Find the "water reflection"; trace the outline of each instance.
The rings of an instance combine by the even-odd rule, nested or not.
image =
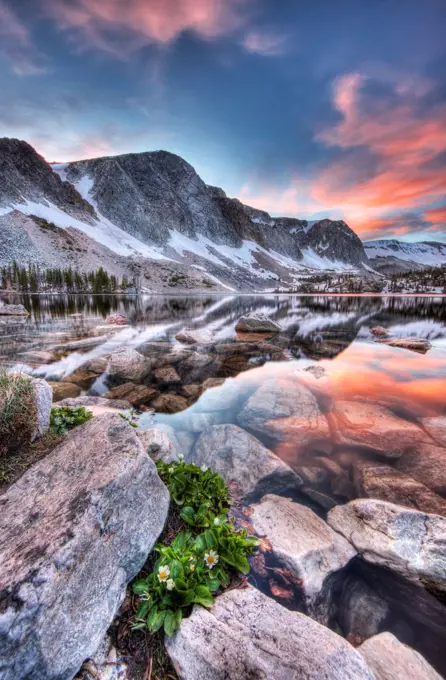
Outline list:
[[[323,518],[333,505],[366,495],[401,502],[399,494],[408,475],[417,491],[405,499],[409,505],[446,515],[446,304],[444,298],[249,296],[130,297],[120,296],[13,296],[7,301],[24,304],[32,315],[26,320],[0,319],[0,360],[9,365],[26,364],[45,377],[71,380],[87,394],[103,394],[110,390],[130,390],[125,398],[130,400],[132,384],[107,374],[107,357],[121,347],[133,347],[150,359],[152,369],[143,382],[151,396],[140,418],[140,428],[160,426],[174,436],[180,450],[187,455],[209,426],[230,424],[244,427],[285,462],[302,478],[302,484],[292,495]],[[439,669],[443,668],[441,641],[445,639],[446,609],[435,597],[402,582],[387,571],[356,562],[339,574],[324,602],[328,625],[353,641],[367,628],[364,617],[358,622],[358,613],[371,601],[387,611],[379,630],[390,630],[426,655]],[[255,564],[251,578],[260,587],[289,607],[304,609],[302,597],[267,555],[264,563]],[[273,337],[238,336],[233,329],[240,315],[256,311],[265,313],[281,324],[283,331]],[[425,356],[376,342],[369,329],[380,324],[398,335],[429,338],[433,347]],[[370,463],[390,470],[384,492],[377,477],[367,489],[362,481],[363,466]],[[175,335],[185,327],[211,335],[212,341],[187,345],[176,342]],[[126,328],[104,328],[105,317],[116,311],[129,318]],[[97,338],[98,342],[75,351],[63,349],[64,344]],[[49,354],[48,364],[41,365],[41,352]],[[169,369],[170,378],[159,371]]]

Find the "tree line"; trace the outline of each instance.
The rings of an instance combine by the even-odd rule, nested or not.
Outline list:
[[[440,265],[442,266],[425,268],[421,270],[411,270],[403,273],[393,274],[390,280],[390,292],[399,292],[409,289],[414,292],[431,292],[436,289],[446,293],[446,265]]]
[[[35,265],[21,266],[13,260],[10,264],[1,268],[1,288],[5,290],[11,290],[23,292],[46,292],[93,293],[103,293],[126,292],[134,283],[129,281],[126,275],[119,279],[114,275],[110,274],[101,267],[97,270],[86,273],[75,270],[71,267],[67,268],[54,268],[42,269]]]

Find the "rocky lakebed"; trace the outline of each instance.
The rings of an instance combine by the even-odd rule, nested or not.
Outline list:
[[[245,680],[439,680],[446,675],[446,305],[444,298],[245,296],[136,297],[10,296],[0,306],[0,437],[0,661],[0,680]],[[230,515],[237,531],[258,538],[246,574],[236,568],[230,583],[217,591],[212,607],[195,603],[172,636],[157,634],[157,647],[146,629],[133,630],[138,602],[132,583],[153,566],[153,548],[161,536],[173,535],[178,528],[172,518],[173,496],[161,478],[160,461],[173,466],[189,464],[220,474],[231,493]],[[9,455],[3,427],[9,402],[8,375],[25,381],[35,420],[18,424],[16,451]],[[90,417],[77,426],[58,431],[52,408],[85,409]],[[205,558],[220,558],[210,549]]]

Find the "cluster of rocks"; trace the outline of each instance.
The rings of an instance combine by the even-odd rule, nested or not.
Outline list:
[[[240,358],[287,357],[280,345],[260,340],[216,345],[210,336],[186,329],[177,336],[178,343],[148,342],[137,349],[126,348],[88,362],[60,384],[84,390],[104,372],[114,386],[102,397],[69,395],[60,404],[89,407],[96,417],[72,431],[47,457],[34,464],[0,499],[0,548],[2,560],[0,595],[1,680],[71,680],[87,658],[87,676],[106,680],[110,663],[116,671],[113,679],[132,680],[106,636],[130,580],[139,572],[165,524],[170,498],[157,473],[153,460],[173,461],[183,454],[188,461],[221,473],[237,502],[234,507],[235,523],[260,537],[259,552],[253,557],[251,585],[242,584],[218,596],[212,610],[196,607],[165,646],[181,680],[244,680],[250,678],[333,680],[442,680],[421,654],[403,644],[405,627],[390,627],[389,600],[355,575],[355,563],[382,570],[412,589],[442,599],[446,590],[444,539],[446,532],[445,472],[446,418],[437,416],[410,423],[381,404],[358,400],[330,403],[292,375],[262,382],[249,396],[227,378]],[[149,404],[158,411],[181,411],[194,402],[207,389],[206,411],[195,405],[178,430],[164,424],[137,431],[116,412]],[[334,623],[335,600],[347,579],[354,579],[343,595],[347,607]],[[47,423],[51,399],[41,401],[42,435]],[[223,422],[219,416],[232,406],[239,424]],[[266,332],[265,326],[255,328],[243,321],[241,333]],[[423,642],[414,638],[412,644],[424,653]],[[441,627],[436,621],[433,629],[436,641]],[[318,371],[314,381],[325,380]]]

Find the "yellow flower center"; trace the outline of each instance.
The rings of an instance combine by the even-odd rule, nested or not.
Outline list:
[[[210,565],[214,564],[215,561],[213,556],[210,555],[208,558],[208,564]]]
[[[167,578],[167,574],[166,571],[161,571],[160,574],[160,578],[163,580]]]

